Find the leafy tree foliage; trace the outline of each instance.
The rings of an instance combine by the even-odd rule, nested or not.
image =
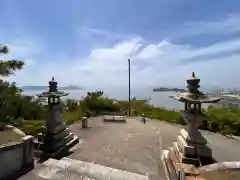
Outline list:
[[[11,84],[5,81],[1,80],[0,81],[0,126],[2,127],[7,123],[16,121],[16,119],[21,119],[19,118],[28,119],[37,119],[43,116],[44,114],[44,109],[40,103],[39,103],[30,96],[25,96],[21,95],[21,89],[20,89],[13,83]],[[0,76],[4,77],[7,76],[11,75],[17,70],[18,70],[22,69],[24,65],[24,61],[12,60],[0,60]],[[0,53],[5,54],[7,54],[9,51],[8,47],[0,44]]]
[[[3,61],[5,60],[0,60],[0,76],[8,76],[12,74],[17,70],[19,70],[23,68],[24,64],[24,62],[23,61],[15,60],[11,60]],[[0,53],[5,54],[7,54],[9,51],[8,47],[5,45],[1,45],[0,43]]]
[[[113,100],[108,98],[104,93],[103,91],[97,91],[95,92],[88,92],[86,97],[83,98],[80,102],[80,104],[83,109],[83,111],[88,112],[90,112],[96,115],[100,114],[102,112],[116,112],[120,111],[120,107],[118,103],[115,103],[117,102]]]

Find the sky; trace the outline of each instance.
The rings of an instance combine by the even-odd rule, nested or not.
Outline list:
[[[128,59],[131,59],[131,80],[132,86],[137,88],[162,86],[177,87],[184,87],[186,79],[190,78],[193,71],[201,80],[201,86],[207,87],[240,88],[240,0],[222,0],[216,1],[203,0],[199,1],[191,0],[83,0],[70,0],[66,1],[54,0],[43,0],[39,1],[27,0],[0,0],[1,21],[0,26],[0,43],[8,45],[11,53],[0,57],[2,60],[13,59],[23,60],[26,64],[23,69],[7,79],[15,82],[19,85],[46,85],[53,75],[60,85],[67,85],[72,84],[84,87],[101,88],[126,87],[128,83]]]

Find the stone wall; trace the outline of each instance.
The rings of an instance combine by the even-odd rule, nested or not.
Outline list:
[[[34,147],[33,136],[24,136],[20,142],[14,142],[6,144],[0,146],[0,178],[1,180],[14,178],[20,176],[20,175],[25,173],[34,168]]]

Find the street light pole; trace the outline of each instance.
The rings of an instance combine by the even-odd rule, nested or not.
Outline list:
[[[129,103],[128,112],[129,117],[131,113],[131,76],[130,63],[130,59],[128,59],[128,101]]]

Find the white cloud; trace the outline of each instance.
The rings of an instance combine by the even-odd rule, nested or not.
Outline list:
[[[224,34],[239,33],[240,31],[240,25],[239,27],[240,19],[240,14],[231,14],[224,18],[212,21],[204,21],[206,20],[194,22],[189,22],[185,23],[183,28],[180,32],[179,30],[176,35],[179,36],[199,35],[202,34]]]
[[[136,58],[149,61],[159,59],[158,63],[163,64],[161,63],[166,62],[167,65],[174,64],[181,62],[183,60],[189,60],[194,58],[197,60],[202,57],[208,56],[212,56],[226,53],[233,52],[240,49],[240,39],[234,39],[232,40],[226,41],[214,44],[204,47],[196,48],[190,45],[178,44],[174,44],[170,42],[166,41],[162,41],[161,43],[157,44],[151,44],[142,49],[142,51],[138,54],[137,54]]]
[[[38,84],[45,85],[52,76],[55,76],[61,85],[74,84],[90,87],[100,88],[121,87],[127,86],[128,74],[127,59],[131,58],[132,85],[136,87],[149,86],[183,86],[185,79],[189,77],[194,70],[201,79],[202,85],[207,86],[240,87],[233,78],[240,77],[240,53],[236,52],[240,49],[240,39],[236,38],[234,39],[211,44],[204,47],[197,47],[191,44],[175,44],[171,41],[163,40],[157,43],[148,43],[144,37],[134,36],[132,38],[121,36],[117,33],[108,32],[97,29],[89,29],[83,28],[80,32],[90,37],[96,35],[101,35],[114,39],[123,39],[110,46],[105,44],[97,47],[93,46],[89,54],[84,56],[80,55],[70,56],[62,52],[50,54],[51,58],[42,60],[45,51],[44,47],[44,43],[38,43],[39,41],[34,38],[21,38],[17,41],[11,41],[7,42],[13,52],[4,58],[15,57],[18,59],[24,59],[28,65],[15,76],[8,78],[14,81],[21,85],[26,84]],[[235,15],[223,20],[215,22],[199,22],[188,25],[189,29],[203,29],[193,33],[210,33],[214,28],[219,32],[239,32],[237,23],[240,18]],[[54,59],[58,59],[57,63]],[[231,30],[226,29],[231,28]]]
[[[204,86],[237,86],[235,81],[230,81],[240,76],[239,66],[240,68],[240,54],[232,54],[226,57],[214,58],[214,56],[222,53],[223,52],[230,52],[240,46],[240,40],[235,40],[214,44],[204,48],[195,48],[190,45],[184,45],[180,44],[176,45],[170,42],[164,41],[157,44],[150,44],[144,47],[144,39],[139,38],[125,41],[108,48],[103,48],[93,49],[91,53],[85,57],[69,57],[66,55],[56,56],[61,59],[60,63],[51,62],[49,61],[42,63],[36,59],[37,63],[23,70],[15,76],[10,78],[11,80],[15,80],[21,84],[46,84],[53,74],[61,84],[77,84],[90,87],[110,87],[117,86],[121,87],[127,84],[127,59],[131,57],[132,59],[132,83],[136,86],[159,86],[163,85],[172,86],[181,86],[186,78],[190,77],[192,71],[195,71],[197,75],[201,78]],[[197,59],[206,54],[211,55],[207,60],[190,63],[180,66],[175,66],[183,60],[186,60],[193,57]]]

